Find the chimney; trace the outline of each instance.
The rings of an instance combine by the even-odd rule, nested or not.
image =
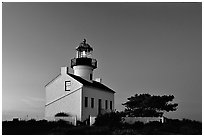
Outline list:
[[[102,83],[102,78],[97,78],[94,80],[100,83]]]
[[[69,70],[68,67],[61,67],[61,75],[68,74]]]

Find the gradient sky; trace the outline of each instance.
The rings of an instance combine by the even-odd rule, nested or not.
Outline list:
[[[104,84],[116,91],[115,98],[115,108],[122,111],[124,108],[121,104],[127,101],[127,98],[137,93],[149,93],[153,95],[175,95],[174,102],[179,104],[177,112],[170,112],[164,115],[171,118],[187,118],[201,121],[202,117],[202,13],[202,3],[6,3],[2,3],[2,80],[2,101],[3,120],[7,118],[17,116],[24,118],[27,116],[42,118],[44,114],[45,96],[45,90],[44,86],[57,75],[60,73],[60,67],[66,65],[70,66],[70,60],[75,57],[75,49],[85,37],[88,43],[94,48],[93,57],[97,59],[98,63],[98,67],[94,72],[94,77],[101,77]]]

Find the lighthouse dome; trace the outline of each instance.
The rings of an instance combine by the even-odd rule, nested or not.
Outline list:
[[[79,43],[81,44],[76,48],[77,51],[82,52],[84,51],[89,52],[93,51],[93,49],[87,42],[86,44],[86,39],[84,39],[83,42]]]

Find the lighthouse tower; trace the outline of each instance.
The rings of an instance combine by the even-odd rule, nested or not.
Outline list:
[[[93,70],[97,68],[97,60],[92,58],[92,53],[93,49],[90,45],[86,43],[86,39],[85,38],[81,44],[80,42],[80,44],[76,49],[76,58],[71,59],[71,69],[72,67],[74,71],[74,75],[78,76],[90,82],[92,82],[93,78]]]
[[[45,104],[45,118],[48,120],[55,120],[59,118],[66,120],[71,120],[75,119],[75,121],[85,121],[98,116],[98,115],[114,111],[114,97],[115,91],[114,91],[102,83],[101,79],[93,79],[93,70],[97,68],[97,63],[96,59],[93,59],[91,55],[92,55],[93,48],[88,44],[87,44],[85,38],[79,45],[76,49],[76,57],[71,60],[71,67],[74,71],[74,74],[69,73],[68,67],[61,67],[61,73],[55,77],[49,82],[45,86],[46,95]],[[67,115],[67,117],[59,117],[58,118],[59,114],[63,114],[63,113]],[[71,117],[73,118],[66,118]]]

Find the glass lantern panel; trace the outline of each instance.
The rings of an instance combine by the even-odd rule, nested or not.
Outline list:
[[[83,51],[82,53],[82,57],[87,57],[87,52]]]

